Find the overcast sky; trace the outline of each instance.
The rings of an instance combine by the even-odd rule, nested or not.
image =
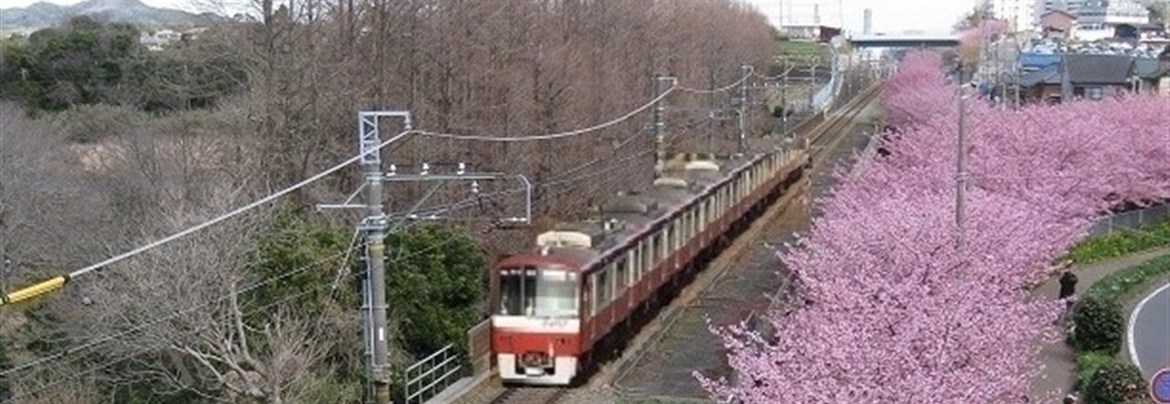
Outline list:
[[[746,0],[761,9],[775,25],[782,14],[786,24],[795,24],[806,25],[814,23],[815,10],[819,9],[820,21],[823,25],[840,26],[843,18],[845,28],[860,34],[863,26],[864,9],[868,8],[872,10],[873,28],[874,32],[896,33],[907,30],[919,30],[929,33],[948,34],[955,22],[974,7],[976,0]]]
[[[949,33],[951,27],[963,14],[974,6],[976,0],[742,0],[756,5],[776,25],[782,13],[787,24],[812,24],[814,20],[814,10],[819,9],[820,21],[823,25],[840,26],[843,19],[845,28],[860,34],[862,28],[863,10],[868,8],[873,10],[873,31],[895,33],[907,30],[920,30],[929,33]],[[207,0],[140,0],[146,4],[158,7],[178,8],[190,11],[203,11],[197,5]],[[58,4],[74,4],[82,0],[0,0],[0,8],[23,7],[38,1],[45,1]]]

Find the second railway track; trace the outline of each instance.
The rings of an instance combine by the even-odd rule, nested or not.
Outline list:
[[[776,245],[794,231],[803,231],[811,214],[810,210],[797,208],[799,201],[815,197],[813,188],[825,188],[824,173],[831,172],[829,160],[844,157],[829,151],[836,150],[853,133],[858,119],[876,100],[881,86],[874,84],[859,92],[850,102],[807,125],[808,131],[797,138],[807,139],[815,175],[810,172],[808,181],[780,199],[725,251],[672,303],[631,342],[626,353],[607,370],[603,370],[589,383],[592,387],[610,383],[625,394],[643,398],[657,398],[706,397],[690,373],[697,370],[708,376],[721,376],[728,370],[715,346],[719,345],[703,320],[708,319],[715,325],[727,325],[743,320],[754,312],[762,312],[770,306],[762,295],[774,293],[780,287],[774,274],[780,270],[774,254],[766,244]],[[744,302],[734,307],[724,307],[729,299]],[[699,317],[688,311],[705,312]],[[641,362],[655,362],[651,366]],[[762,301],[753,306],[753,300]],[[709,344],[711,349],[702,349]]]
[[[511,403],[612,402],[616,400],[592,396],[608,385],[623,390],[629,390],[622,385],[631,369],[639,365],[647,351],[662,343],[664,336],[674,328],[686,310],[701,308],[704,301],[726,305],[728,299],[743,301],[752,297],[741,294],[736,296],[708,296],[710,291],[722,282],[738,281],[744,274],[730,269],[745,264],[744,259],[759,254],[748,254],[768,228],[784,218],[793,208],[809,197],[811,178],[777,200],[755,223],[718,257],[671,303],[663,307],[657,318],[644,326],[633,338],[619,358],[597,370],[582,389],[501,386],[496,379],[486,384],[492,385],[478,398],[467,397],[459,403],[486,403],[498,404]],[[804,127],[809,129],[797,139],[806,139],[814,170],[821,171],[826,159],[833,157],[828,151],[837,147],[855,125],[857,117],[872,104],[879,92],[877,84],[861,91],[850,101],[837,110],[822,116],[811,118]],[[696,369],[708,375],[715,369],[700,367],[683,367],[651,376],[658,383],[674,383],[698,386],[689,372]],[[749,313],[740,313],[737,318],[711,318],[713,323],[721,325],[742,320]],[[686,356],[697,356],[693,349],[670,353]],[[647,398],[661,395],[654,392],[647,392],[637,395]],[[754,279],[751,283],[776,284],[770,280]],[[677,394],[669,394],[671,400],[679,398]],[[701,333],[710,334],[703,325]],[[593,397],[582,400],[578,395]],[[712,340],[711,347],[719,345]]]

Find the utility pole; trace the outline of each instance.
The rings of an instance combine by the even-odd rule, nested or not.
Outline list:
[[[784,32],[784,0],[778,0],[778,19],[777,26],[778,30],[782,33]]]
[[[965,250],[965,234],[963,226],[965,217],[965,193],[966,171],[966,122],[967,118],[966,97],[965,69],[960,65],[959,76],[959,110],[957,160],[956,171],[956,187],[955,220],[957,232],[957,248],[960,253]]]
[[[366,186],[366,202],[365,207],[366,215],[358,229],[365,230],[367,275],[365,279],[363,311],[365,315],[364,328],[368,354],[368,373],[373,386],[374,404],[390,404],[390,376],[388,372],[388,350],[385,260],[387,253],[384,241],[389,223],[383,208],[383,174],[380,154],[379,117],[389,117],[403,119],[405,130],[410,130],[412,125],[410,113],[406,111],[377,111],[373,112],[359,112],[359,148],[363,155],[361,162]]]
[[[745,143],[747,119],[747,114],[749,110],[748,95],[748,84],[750,80],[748,77],[751,67],[747,65],[741,65],[741,73],[744,78],[740,83],[739,100],[740,104],[738,126],[739,126],[738,153],[742,154],[745,153]]]
[[[653,113],[653,130],[655,138],[656,157],[655,164],[655,178],[661,177],[663,172],[666,154],[663,131],[664,127],[662,120],[662,114],[664,110],[664,106],[661,100],[655,102]],[[654,98],[657,99],[661,94],[661,89],[660,84],[663,77],[659,74],[655,74],[653,78],[653,86]]]
[[[788,105],[787,92],[789,84],[789,77],[791,70],[788,65],[787,59],[784,60],[784,67],[785,67],[781,89],[781,111],[782,115],[781,118],[782,127],[781,132],[783,136],[787,136],[788,132],[788,118],[789,112]]]

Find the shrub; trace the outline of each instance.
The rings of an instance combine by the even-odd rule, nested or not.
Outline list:
[[[1159,277],[1170,275],[1170,255],[1166,255],[1145,262],[1139,265],[1122,270],[1109,275],[1090,287],[1086,294],[1106,300],[1110,300],[1120,302],[1125,300],[1132,294],[1138,291],[1140,287]]]
[[[1143,396],[1147,388],[1146,382],[1138,368],[1132,364],[1116,361],[1111,361],[1099,367],[1092,377],[1085,391],[1085,402],[1089,403],[1110,404],[1121,404]]]
[[[1118,352],[1120,346],[1124,323],[1121,306],[1116,300],[1102,298],[1091,294],[1083,297],[1074,307],[1073,320],[1076,326],[1074,339],[1075,345],[1079,350],[1099,351],[1110,354]]]
[[[1152,226],[1144,227],[1141,232],[1129,231],[1118,232],[1086,240],[1077,244],[1068,254],[1067,258],[1077,263],[1088,263],[1163,246],[1170,244],[1170,221],[1165,221]]]
[[[1077,389],[1085,389],[1088,385],[1094,373],[1102,366],[1114,361],[1113,356],[1109,354],[1097,351],[1087,351],[1077,353],[1076,360],[1076,373],[1077,377],[1076,382]]]

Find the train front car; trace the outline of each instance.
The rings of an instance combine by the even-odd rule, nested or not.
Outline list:
[[[541,253],[512,256],[499,262],[493,270],[497,293],[493,302],[495,309],[491,322],[492,332],[492,351],[496,354],[500,377],[507,383],[538,385],[568,385],[576,375],[581,347],[578,293],[580,286],[578,262],[562,254],[550,253],[546,249]]]

